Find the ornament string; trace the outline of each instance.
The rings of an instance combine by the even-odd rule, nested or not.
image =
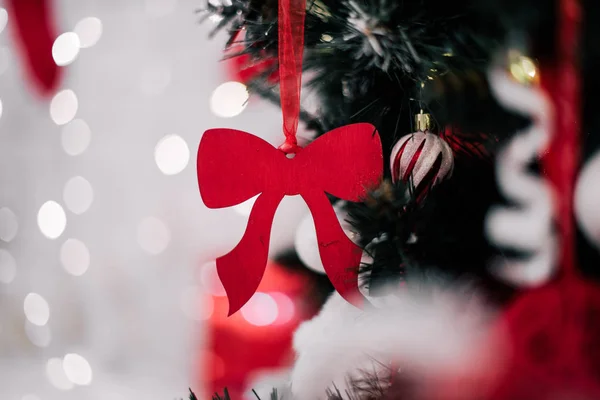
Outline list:
[[[304,25],[306,4],[305,0],[279,0],[278,13],[278,45],[280,92],[281,106],[283,118],[283,132],[285,136],[285,141],[278,149],[287,154],[297,153],[300,149],[297,143],[296,135],[299,122],[302,66],[304,43]]]
[[[558,63],[555,70],[556,75],[553,99],[555,103],[556,129],[547,162],[554,167],[548,170],[549,177],[559,194],[557,223],[562,240],[560,261],[563,283],[561,293],[566,314],[571,316],[580,315],[588,305],[590,290],[585,290],[577,270],[576,261],[576,244],[573,202],[575,184],[579,166],[581,109],[580,94],[580,78],[578,69],[579,33],[581,26],[581,8],[579,0],[560,0],[559,11]],[[568,365],[581,365],[580,344],[584,342],[586,335],[585,328],[575,322],[565,326],[560,336],[566,343],[562,357]]]
[[[556,66],[542,71],[542,82],[546,88],[552,95],[555,111],[555,131],[552,135],[553,139],[547,156],[542,161],[548,177],[558,194],[556,212],[561,244],[560,265],[565,276],[575,276],[575,237],[573,214],[573,193],[579,161],[580,99],[580,85],[577,67],[577,54],[579,46],[573,44],[578,43],[581,14],[579,0],[560,0],[559,18],[558,47],[558,62]]]

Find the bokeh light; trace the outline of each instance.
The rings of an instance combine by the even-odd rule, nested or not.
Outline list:
[[[76,239],[68,239],[62,244],[60,252],[60,257],[61,263],[67,272],[75,276],[81,276],[88,270],[90,262],[90,254],[86,245],[82,242]]]
[[[56,239],[62,234],[66,227],[66,215],[62,207],[56,201],[48,201],[40,207],[37,220],[40,231],[47,237],[50,239]]]
[[[168,227],[160,220],[154,217],[146,217],[140,223],[137,232],[137,239],[141,248],[150,254],[157,255],[163,252],[169,244],[171,237]]]
[[[307,213],[298,226],[295,233],[294,244],[296,252],[301,261],[310,269],[316,272],[324,274],[325,270],[321,260],[315,228],[314,224],[314,220],[311,213]]]
[[[246,321],[252,325],[257,326],[265,326],[274,323],[278,316],[278,306],[274,298],[268,294],[259,292],[256,292],[248,302],[248,303],[241,308],[241,314]]]
[[[89,363],[83,356],[73,353],[65,355],[62,365],[66,376],[71,382],[77,385],[89,385],[92,380],[92,371],[91,367]]]
[[[209,319],[212,315],[214,310],[214,302],[211,296],[203,295],[200,287],[196,286],[190,286],[183,291],[180,297],[180,306],[185,316],[190,319],[196,321],[201,321]]]
[[[242,216],[247,217],[249,217],[250,214],[255,202],[259,195],[257,195],[247,200],[232,207],[233,210]]]
[[[77,176],[70,179],[66,184],[63,193],[63,197],[65,204],[70,211],[76,214],[81,214],[88,210],[93,201],[93,189],[90,183],[84,178],[80,176]]]
[[[78,35],[73,32],[65,32],[57,37],[52,46],[52,55],[55,62],[58,66],[65,66],[72,63],[76,59],[80,49],[80,41]]]
[[[7,25],[8,21],[8,15],[7,10],[1,7],[0,8],[0,33],[3,32]]]
[[[27,336],[31,343],[38,347],[44,348],[50,345],[51,339],[51,333],[50,329],[47,325],[41,326],[35,325],[28,321],[25,321],[25,331]]]
[[[63,361],[59,358],[52,358],[47,361],[46,367],[46,374],[49,381],[54,387],[60,390],[71,390],[74,386],[73,382],[69,380],[63,368]]]
[[[64,150],[68,155],[75,156],[83,153],[89,146],[91,139],[91,131],[86,122],[80,119],[74,119],[62,128],[61,137],[62,146]]]
[[[4,208],[0,208],[0,240],[5,242],[9,242],[13,240],[17,234],[18,230],[18,222],[17,217],[13,211],[7,207],[2,207]]]
[[[0,119],[2,116],[3,110],[3,106],[1,98],[0,100]]]
[[[279,325],[280,324],[284,324],[292,320],[295,314],[295,306],[293,300],[287,295],[283,293],[277,292],[272,292],[268,294],[276,301],[278,311],[278,315],[275,323]]]
[[[81,48],[88,48],[96,44],[100,38],[102,34],[103,28],[101,20],[95,17],[88,17],[81,20],[75,25],[74,32],[79,38],[79,44]]]
[[[53,121],[58,125],[64,125],[71,121],[76,115],[78,108],[78,101],[77,97],[73,91],[68,88],[57,93],[53,98],[50,104],[50,115]]]
[[[177,135],[172,134],[164,137],[159,141],[155,148],[155,161],[159,169],[166,175],[172,175],[177,174],[184,170],[189,163],[190,153],[188,146],[184,139]]]
[[[226,367],[225,362],[222,357],[215,352],[208,350],[204,350],[204,359],[209,361],[213,379],[219,379],[224,376],[226,371]],[[248,399],[243,399],[246,400]]]
[[[219,117],[230,118],[238,115],[245,109],[249,98],[249,94],[246,86],[242,83],[234,81],[230,81],[222,84],[214,90],[210,99],[210,107],[212,112]]]
[[[6,284],[10,283],[15,279],[17,270],[16,269],[16,261],[12,255],[8,251],[4,249],[0,249],[0,283]]]
[[[205,291],[211,294],[211,295],[219,297],[226,296],[225,290],[218,276],[215,262],[211,262],[205,264],[200,267],[199,275],[201,284]]]
[[[28,321],[35,325],[39,326],[43,326],[48,322],[50,315],[50,311],[49,306],[46,300],[40,295],[36,293],[30,293],[25,297],[24,304],[24,312],[26,317]]]
[[[513,78],[519,82],[523,84],[530,84],[537,81],[538,75],[537,67],[534,61],[530,58],[520,54],[519,52],[512,50],[514,51],[509,51],[509,59],[510,61],[509,70]]]
[[[143,93],[147,95],[158,95],[165,91],[171,80],[171,73],[170,69],[167,65],[160,63],[146,66],[142,71],[140,75],[140,86]]]
[[[10,63],[11,55],[10,50],[6,47],[0,47],[0,74],[2,74],[7,71]],[[0,115],[1,117],[1,113],[0,111]]]

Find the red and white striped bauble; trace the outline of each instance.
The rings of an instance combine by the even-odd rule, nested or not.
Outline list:
[[[400,181],[408,182],[410,178],[415,189],[418,194],[427,188],[433,186],[450,177],[452,173],[454,164],[453,154],[449,145],[439,136],[431,133],[419,131],[402,137],[393,147],[390,160],[390,165],[393,183]]]

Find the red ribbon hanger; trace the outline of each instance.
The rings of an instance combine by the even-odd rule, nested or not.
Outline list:
[[[271,227],[276,209],[284,196],[301,195],[307,204],[313,216],[321,259],[326,272],[334,287],[345,299],[359,307],[364,299],[358,289],[358,269],[363,251],[350,240],[341,227],[326,192],[346,201],[359,201],[366,196],[368,190],[378,185],[382,175],[383,161],[380,138],[374,126],[366,123],[353,124],[338,128],[321,136],[305,148],[298,147],[296,136],[299,121],[305,6],[305,0],[279,0],[279,70],[281,103],[285,141],[278,149],[256,136],[242,131],[224,128],[207,130],[203,135],[198,150],[197,168],[200,193],[205,205],[210,208],[230,207],[259,195],[252,209],[244,235],[236,247],[227,254],[217,259],[217,270],[229,299],[229,316],[240,309],[254,294],[262,278],[267,262]]]

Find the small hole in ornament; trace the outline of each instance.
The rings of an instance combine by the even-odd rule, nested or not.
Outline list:
[[[290,153],[286,154],[286,156],[288,159],[292,159],[294,158],[296,154],[294,153]]]

